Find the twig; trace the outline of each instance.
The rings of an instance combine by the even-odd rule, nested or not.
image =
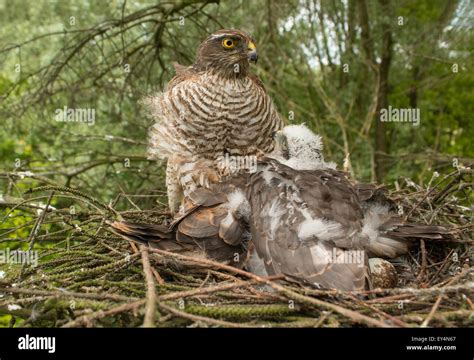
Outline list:
[[[301,301],[301,302],[334,311],[358,323],[363,323],[370,326],[384,327],[388,327],[388,325],[380,321],[367,316],[331,303],[316,299],[303,295],[297,293],[271,281],[248,272],[210,260],[194,258],[184,255],[157,249],[150,249],[150,251],[167,256],[179,258],[188,261],[219,268],[245,276],[256,280],[261,281],[275,289],[277,291],[284,294],[292,299]]]
[[[282,279],[284,275],[280,275],[267,278],[263,278],[260,280],[254,279],[247,281],[238,281],[233,283],[221,284],[216,286],[212,286],[204,288],[200,288],[193,290],[172,293],[159,296],[158,299],[161,301],[171,300],[194,296],[199,295],[215,293],[216,292],[229,290],[241,287],[245,287],[250,286],[272,280]]]
[[[107,316],[114,315],[124,312],[132,310],[137,308],[145,303],[145,300],[138,300],[133,302],[117,306],[105,311],[101,310],[94,312],[90,314],[81,316],[63,325],[62,327],[65,328],[77,327],[83,325],[89,325],[93,320],[97,320],[103,318]]]
[[[147,247],[141,245],[140,248],[142,258],[143,270],[145,275],[147,291],[146,294],[146,300],[145,315],[143,325],[143,327],[155,327],[156,298],[156,295],[154,279],[149,259],[149,255]]]
[[[437,299],[432,308],[430,312],[426,318],[423,322],[420,327],[424,328],[428,327],[429,322],[430,322],[439,306],[443,298],[443,295],[440,294]]]
[[[158,284],[163,285],[165,284],[165,282],[158,272],[157,273],[156,269],[152,268],[152,271],[156,281],[157,281]]]
[[[236,323],[220,320],[215,319],[202,316],[190,314],[176,309],[170,306],[168,306],[162,303],[159,303],[158,306],[163,309],[177,316],[191,320],[195,322],[202,322],[211,324],[225,327],[240,328],[246,328],[250,326],[245,324]]]
[[[420,241],[421,256],[422,256],[421,266],[417,279],[420,283],[422,279],[425,275],[427,266],[427,256],[425,242],[422,238]]]
[[[104,294],[84,293],[64,291],[51,291],[31,289],[27,289],[12,287],[4,288],[6,287],[0,287],[0,292],[18,294],[36,295],[41,296],[64,297],[70,297],[90,299],[107,300],[118,301],[122,301],[139,300],[136,298],[114,294]]]
[[[408,325],[404,322],[397,318],[380,310],[374,306],[360,300],[353,296],[349,296],[353,299],[352,300],[359,304],[359,305],[367,308],[373,311],[379,315],[391,321],[395,324],[400,327],[408,327]]]

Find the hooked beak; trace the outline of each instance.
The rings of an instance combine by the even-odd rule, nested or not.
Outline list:
[[[258,55],[256,49],[256,45],[251,41],[249,41],[248,48],[248,60],[256,64],[258,60]]]

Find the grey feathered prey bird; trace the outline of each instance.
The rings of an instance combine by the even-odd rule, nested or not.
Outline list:
[[[352,183],[344,172],[337,170],[335,164],[326,162],[323,157],[321,138],[303,125],[292,125],[284,128],[275,135],[276,146],[274,151],[258,161],[257,171],[252,174],[242,174],[223,183],[213,185],[209,188],[201,188],[189,196],[184,214],[173,223],[167,234],[180,247],[194,247],[194,251],[205,254],[213,259],[242,264],[242,255],[248,252],[246,264],[249,270],[261,275],[285,274],[289,277],[317,286],[347,290],[357,290],[367,288],[370,282],[370,271],[368,267],[368,257],[380,257],[393,258],[406,253],[414,239],[438,239],[450,236],[449,231],[442,226],[407,223],[390,209],[390,200],[384,196],[383,188],[373,185]],[[130,238],[148,241],[151,237],[159,240],[161,235],[152,228],[142,224],[117,223],[112,226]]]

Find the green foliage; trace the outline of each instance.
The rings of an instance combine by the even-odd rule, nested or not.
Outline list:
[[[122,196],[115,205],[119,210],[133,207],[130,200],[141,208],[149,208],[165,202],[163,166],[146,160],[146,133],[151,121],[139,103],[143,96],[161,90],[174,73],[172,61],[187,65],[192,63],[197,45],[210,33],[220,28],[239,28],[251,32],[257,40],[260,60],[256,70],[284,118],[293,123],[304,122],[323,136],[328,158],[342,164],[348,150],[355,177],[367,181],[373,179],[373,167],[376,115],[370,114],[377,95],[376,77],[365,56],[356,1],[223,1],[219,3],[140,1],[34,1],[0,0],[0,102],[0,172],[30,171],[57,183],[92,193],[105,204],[114,201],[119,192],[143,196],[131,199]],[[383,180],[388,183],[406,177],[421,183],[428,183],[434,171],[445,173],[452,171],[453,158],[458,158],[461,164],[469,164],[474,156],[472,144],[473,131],[474,78],[472,49],[474,42],[466,1],[409,1],[391,2],[389,15],[383,13],[379,1],[367,1],[370,42],[376,64],[381,60],[383,35],[388,23],[393,42],[389,78],[388,102],[392,107],[420,108],[421,126],[393,123],[387,125],[388,152],[387,156],[388,172]],[[65,107],[95,109],[95,124],[56,121],[55,113]],[[0,194],[19,198],[33,183],[14,185],[15,180],[4,174],[0,179]],[[16,217],[14,212],[1,226],[6,229],[28,223],[30,216]],[[25,238],[32,226],[26,226],[7,236]],[[67,208],[74,202],[62,197],[55,206]],[[1,218],[8,213],[8,206],[0,212]],[[410,91],[416,88],[416,105]]]

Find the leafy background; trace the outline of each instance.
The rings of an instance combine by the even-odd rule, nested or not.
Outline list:
[[[386,182],[392,188],[405,179],[424,185],[432,181],[434,171],[443,174],[453,170],[453,158],[465,165],[472,163],[473,151],[474,78],[472,49],[474,44],[474,6],[470,0],[422,0],[418,1],[360,0],[317,0],[155,1],[0,0],[0,205],[0,247],[23,248],[33,225],[32,218],[6,205],[36,184],[34,176],[46,177],[59,184],[79,189],[108,204],[120,193],[139,195],[134,201],[143,209],[165,203],[163,166],[149,161],[145,158],[146,132],[152,121],[140,105],[140,98],[154,92],[161,91],[174,72],[172,63],[191,64],[198,44],[210,33],[221,28],[238,28],[250,32],[256,38],[260,59],[254,70],[261,78],[280,112],[289,123],[306,123],[324,138],[328,158],[340,164],[347,158],[346,166],[358,180]],[[379,123],[377,110],[389,105],[396,108],[418,108],[422,114],[419,128],[405,123]],[[57,122],[54,111],[64,107],[95,109],[95,124]],[[76,206],[71,199],[54,197],[52,205],[58,208]],[[130,203],[121,198],[116,205],[118,210],[130,207]],[[23,171],[34,177],[26,182],[17,182]],[[44,223],[40,234],[54,229],[54,224]]]

